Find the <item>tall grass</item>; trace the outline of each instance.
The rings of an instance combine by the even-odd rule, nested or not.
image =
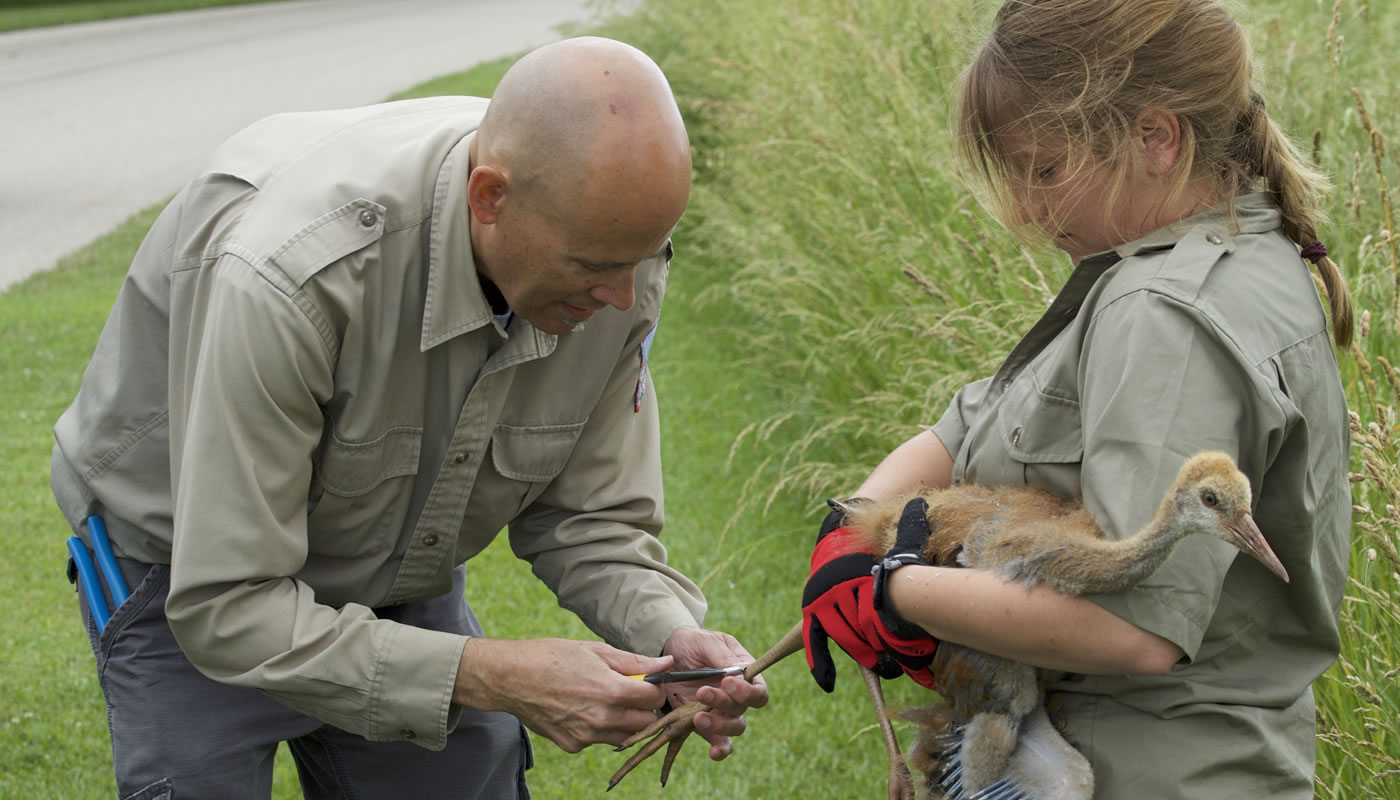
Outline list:
[[[702,174],[685,234],[692,265],[698,257],[716,278],[701,299],[744,312],[747,361],[756,378],[784,393],[781,407],[759,412],[735,440],[730,466],[748,479],[731,521],[748,529],[764,510],[784,530],[776,539],[799,560],[811,534],[793,527],[799,507],[815,516],[818,498],[848,492],[891,447],[938,417],[957,386],[989,373],[1048,302],[1069,270],[1062,256],[1023,249],[994,227],[967,193],[952,164],[948,90],[974,32],[996,5],[977,1],[801,0],[771,4],[716,0],[699,6],[679,0],[653,0],[647,13],[622,31],[662,60],[693,123]],[[1361,316],[1361,337],[1341,359],[1353,417],[1354,547],[1342,622],[1344,645],[1338,664],[1318,681],[1319,796],[1400,798],[1400,510],[1400,386],[1395,367],[1400,339],[1400,264],[1396,206],[1400,105],[1396,96],[1400,15],[1389,0],[1259,0],[1235,9],[1252,32],[1269,108],[1337,182],[1323,238],[1346,274]]]

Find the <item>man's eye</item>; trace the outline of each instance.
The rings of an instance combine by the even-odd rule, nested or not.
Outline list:
[[[634,267],[636,265],[617,262],[603,262],[605,263],[591,262],[577,259],[574,261],[590,272],[601,273],[613,272]]]

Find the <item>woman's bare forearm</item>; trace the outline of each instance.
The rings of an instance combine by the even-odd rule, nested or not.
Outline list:
[[[854,496],[872,499],[886,499],[899,496],[922,486],[932,488],[944,488],[951,484],[952,470],[952,459],[944,445],[932,431],[925,430],[906,441],[885,457],[858,489]]]
[[[1084,598],[1064,596],[1045,586],[1029,588],[1003,580],[983,570],[909,566],[891,575],[890,598],[896,612],[927,630],[932,636],[1040,667],[1071,672],[1101,674],[1162,673],[1184,655],[1175,644],[1129,623]]]

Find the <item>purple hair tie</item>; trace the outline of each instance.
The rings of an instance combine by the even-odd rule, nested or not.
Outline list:
[[[1323,258],[1327,256],[1327,247],[1320,241],[1315,241],[1301,249],[1300,253],[1301,257],[1312,262],[1316,266]]]

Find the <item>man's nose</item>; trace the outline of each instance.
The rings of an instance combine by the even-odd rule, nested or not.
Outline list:
[[[634,303],[634,289],[635,267],[617,270],[615,275],[609,275],[608,279],[590,289],[590,295],[595,299],[621,311],[627,311]]]

